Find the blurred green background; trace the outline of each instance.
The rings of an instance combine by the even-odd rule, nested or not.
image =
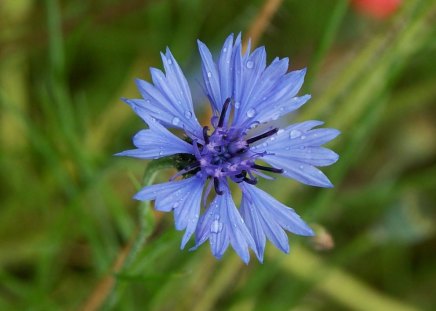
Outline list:
[[[432,0],[404,1],[392,17],[374,18],[346,0],[279,1],[121,0],[73,1],[1,0],[0,5],[0,291],[0,310],[396,310],[436,310],[436,256],[435,214],[436,194],[436,3]],[[112,157],[114,153],[131,148],[131,136],[145,125],[119,98],[138,96],[133,78],[149,79],[149,66],[161,68],[159,53],[168,45],[184,70],[192,87],[198,86],[200,68],[196,42],[198,37],[216,52],[228,34],[241,32],[254,37],[256,45],[266,45],[270,62],[276,56],[291,58],[293,70],[308,66],[308,74],[303,92],[312,94],[312,98],[290,121],[317,119],[341,130],[342,135],[328,146],[341,155],[339,162],[324,170],[335,185],[334,190],[314,188],[283,179],[260,186],[293,208],[318,231],[315,239],[290,237],[291,255],[281,254],[268,243],[264,265],[253,259],[246,267],[231,249],[221,261],[214,260],[206,244],[194,252],[178,250],[182,234],[174,229],[172,215],[152,212],[131,199],[139,187],[147,161]],[[145,246],[125,260],[140,223],[145,226]],[[157,175],[156,181],[165,181],[173,172],[167,170]],[[200,106],[206,103],[197,90],[195,95]]]

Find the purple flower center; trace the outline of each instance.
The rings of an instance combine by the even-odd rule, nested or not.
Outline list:
[[[220,183],[225,181],[227,177],[236,183],[245,182],[253,185],[257,183],[257,179],[253,173],[260,174],[257,170],[261,170],[276,173],[283,173],[282,169],[264,166],[255,164],[256,159],[265,155],[267,153],[256,153],[249,149],[250,144],[273,135],[277,133],[278,129],[274,128],[257,136],[246,139],[244,131],[225,124],[226,116],[231,100],[229,97],[224,104],[217,123],[213,132],[209,135],[209,129],[206,125],[203,129],[204,144],[194,141],[193,144],[196,161],[178,172],[178,176],[194,170],[200,170],[205,177],[213,179],[213,182],[216,193],[220,195],[223,193],[220,188]],[[216,119],[215,116],[212,120]]]

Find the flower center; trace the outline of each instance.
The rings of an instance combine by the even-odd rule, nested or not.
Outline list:
[[[236,183],[245,182],[252,184],[257,184],[257,179],[253,174],[260,174],[259,170],[277,173],[283,173],[282,169],[267,167],[255,164],[255,160],[265,155],[266,152],[260,153],[256,153],[250,150],[249,145],[257,141],[271,136],[277,133],[278,129],[274,128],[257,136],[247,139],[243,130],[225,124],[226,116],[231,100],[230,98],[225,101],[217,123],[213,132],[209,135],[209,129],[206,125],[203,129],[203,134],[204,144],[193,141],[194,153],[196,160],[180,171],[173,178],[194,170],[199,171],[208,178],[212,178],[215,190],[218,195],[222,194],[220,187],[220,183],[225,181],[227,177]]]

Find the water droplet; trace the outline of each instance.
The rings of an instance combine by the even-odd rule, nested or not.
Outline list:
[[[187,119],[190,119],[192,116],[192,112],[188,111],[184,111],[186,112],[184,114]]]
[[[215,219],[212,223],[210,229],[211,232],[213,233],[217,233],[221,232],[223,228],[223,224],[220,222],[218,221],[220,220]]]
[[[173,209],[178,207],[179,206],[179,202],[174,202],[176,203],[173,203],[172,207]]]
[[[301,140],[303,140],[307,137],[303,135],[302,137],[301,135]]]
[[[210,79],[212,76],[211,72],[207,72],[207,75]]]
[[[168,64],[171,65],[172,65],[172,60],[170,59],[168,59]]]
[[[174,117],[172,120],[172,124],[174,125],[178,125],[180,121],[181,120],[177,117]]]
[[[161,156],[165,153],[162,151],[160,151],[159,154]]]
[[[277,135],[279,135],[285,131],[283,129],[279,129],[277,133]]]
[[[302,165],[301,165],[298,167],[302,170],[304,170],[304,166]]]
[[[148,98],[146,101],[146,104],[150,104],[150,100]]]
[[[223,49],[224,54],[226,51],[227,53],[227,48],[225,46]]]
[[[254,62],[252,61],[247,61],[246,66],[248,69],[252,69],[254,66]]]
[[[255,109],[251,108],[246,112],[247,117],[251,118],[255,116],[256,112]]]
[[[290,133],[290,137],[291,139],[299,137],[302,133],[298,130],[292,130]]]
[[[239,109],[240,107],[240,101],[239,103],[238,101],[234,103],[236,109]]]

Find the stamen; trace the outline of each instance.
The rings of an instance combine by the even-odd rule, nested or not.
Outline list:
[[[218,127],[222,127],[223,126],[226,114],[226,112],[228,108],[231,101],[231,98],[227,98],[223,106],[219,119],[218,123]]]
[[[214,182],[214,185],[215,191],[218,195],[222,195],[223,193],[224,192],[220,190],[219,183],[219,179],[216,177],[213,178]]]
[[[255,163],[252,167],[256,169],[262,170],[266,171],[280,174],[283,173],[284,170],[282,169],[272,167],[268,167],[256,164]]]
[[[259,140],[266,138],[275,134],[278,132],[278,128],[275,128],[271,130],[257,136],[251,138],[247,140],[247,143],[250,144]]]
[[[258,181],[257,178],[251,179],[250,179],[246,177],[245,178],[244,176],[243,181],[247,182],[247,183],[252,185],[256,185]]]
[[[247,172],[243,171],[242,172],[233,176],[231,176],[231,179],[236,183],[241,183],[245,177]]]
[[[201,155],[197,141],[198,140],[194,140],[192,144],[193,146],[194,155],[195,155],[197,159],[202,157],[201,156]]]
[[[207,144],[209,143],[209,137],[207,133],[209,129],[208,126],[204,126],[203,129],[203,137],[206,145]]]

